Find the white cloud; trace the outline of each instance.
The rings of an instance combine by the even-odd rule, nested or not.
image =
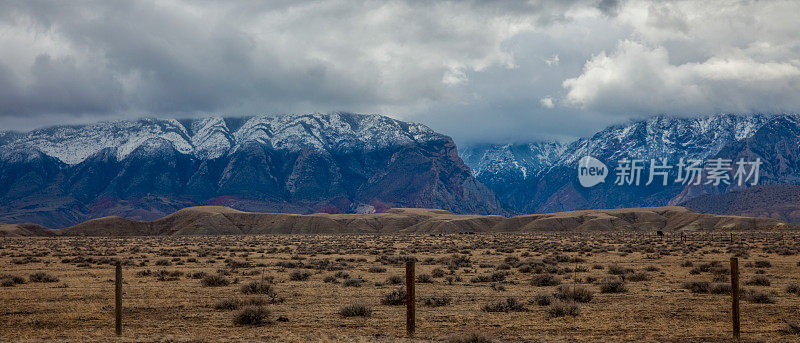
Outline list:
[[[548,66],[558,66],[560,59],[559,61],[559,56],[556,54],[546,59],[545,62]]]
[[[0,2],[0,130],[95,119],[149,115],[182,117],[208,114],[243,115],[268,113],[350,111],[388,114],[402,119],[420,121],[461,141],[513,141],[586,135],[610,123],[657,113],[699,114],[722,111],[799,112],[800,27],[797,23],[800,1],[645,1],[641,0],[497,1],[426,2],[409,0],[227,2],[186,0],[119,2],[80,0],[45,3],[32,1]]]
[[[552,98],[550,97],[544,97],[540,99],[540,105],[545,108],[551,109],[554,108],[554,102]]]
[[[563,87],[567,90],[566,101],[585,108],[628,115],[632,113],[666,113],[689,114],[716,112],[771,111],[800,110],[800,103],[795,95],[800,91],[800,65],[797,61],[775,62],[761,62],[744,55],[715,56],[701,62],[692,62],[675,65],[670,63],[669,52],[663,47],[649,47],[639,43],[625,40],[619,44],[610,56],[604,52],[594,56],[586,62],[581,76],[564,80]]]
[[[688,1],[656,2],[631,1],[622,6],[617,19],[618,25],[630,28],[633,34],[587,60],[580,74],[565,80],[562,84],[566,92],[565,101],[585,110],[594,110],[626,116],[658,113],[699,114],[714,112],[771,112],[800,111],[800,98],[795,97],[800,89],[800,28],[793,13],[800,13],[800,3],[792,1],[754,2],[700,2]]]

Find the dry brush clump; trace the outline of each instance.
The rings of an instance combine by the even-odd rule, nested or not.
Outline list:
[[[384,305],[396,306],[405,304],[406,298],[406,291],[404,287],[400,287],[396,289],[385,295],[381,302]]]
[[[601,293],[623,293],[627,292],[626,282],[621,277],[614,275],[611,276],[606,276],[599,282],[599,286]]]
[[[30,282],[41,283],[51,283],[58,282],[59,278],[57,277],[44,272],[36,272],[29,275],[29,280]]]
[[[785,291],[788,293],[793,294],[800,295],[800,285],[792,283],[793,284],[789,284],[785,287]]]
[[[551,304],[553,302],[554,298],[552,294],[544,293],[537,293],[534,297],[532,301],[534,303],[538,305],[539,306],[547,306]]]
[[[488,312],[527,312],[528,310],[523,303],[519,301],[516,297],[508,297],[504,300],[498,301],[487,304],[482,308],[483,311]]]
[[[774,295],[758,290],[742,289],[741,292],[741,298],[748,302],[760,304],[774,304],[776,301]]]
[[[551,286],[555,286],[561,284],[561,279],[555,275],[549,274],[539,274],[533,276],[530,282],[531,285],[539,287]]]
[[[216,274],[206,275],[202,278],[201,282],[202,286],[207,287],[221,287],[230,285],[230,280],[226,277],[222,275]]]
[[[243,285],[242,285],[240,289],[241,293],[248,295],[264,295],[268,297],[270,302],[274,304],[280,303],[285,300],[279,296],[274,286],[270,280],[255,280]]]
[[[568,300],[557,300],[551,303],[548,309],[548,313],[551,317],[578,316],[580,313],[580,307],[576,302]]]
[[[590,302],[593,298],[594,292],[589,286],[580,284],[574,285],[561,284],[557,289],[555,296],[557,298],[563,300],[585,303]]]
[[[429,307],[440,307],[450,305],[452,301],[452,297],[445,295],[433,295],[425,297],[421,299],[423,304]]]
[[[711,286],[711,282],[701,281],[691,281],[683,283],[682,287],[688,290],[693,293],[704,294],[709,293]]]
[[[234,324],[239,325],[259,326],[268,324],[272,323],[270,318],[271,312],[263,306],[251,305],[243,308],[237,312],[234,316],[233,320]]]
[[[290,280],[295,281],[306,281],[310,278],[311,274],[311,273],[305,270],[298,270],[291,273],[290,274]]]
[[[769,286],[771,285],[771,281],[765,276],[761,275],[757,275],[749,279],[745,282],[746,285],[753,286]]]
[[[25,279],[22,277],[14,275],[4,274],[0,276],[0,286],[5,287],[11,287],[19,284],[23,284],[26,283]]]
[[[350,303],[352,304],[345,305],[340,308],[338,313],[343,317],[367,317],[371,316],[372,312],[371,307],[365,304],[361,303]]]
[[[472,333],[467,335],[459,336],[452,337],[447,340],[448,343],[490,343],[494,342],[484,334]]]

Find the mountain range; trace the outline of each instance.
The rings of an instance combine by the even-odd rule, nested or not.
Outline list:
[[[53,127],[24,133],[8,132],[0,134],[0,221],[10,223],[31,222],[51,227],[64,227],[93,218],[115,215],[141,220],[152,220],[185,207],[199,205],[223,205],[247,211],[305,213],[380,212],[392,207],[423,207],[442,208],[459,213],[505,213],[491,190],[477,181],[459,157],[453,140],[422,125],[397,121],[384,116],[336,113],[232,118],[215,117],[193,120],[153,119],[106,122],[87,125]]]
[[[791,185],[800,184],[800,117],[792,114],[774,115],[750,114],[718,114],[709,116],[682,118],[662,115],[609,127],[589,137],[580,139],[565,145],[549,142],[519,145],[481,145],[464,147],[461,156],[471,167],[476,178],[494,190],[499,200],[515,211],[525,213],[541,213],[594,208],[614,208],[646,206],[685,205],[695,210],[729,214],[753,215],[739,208],[700,205],[699,200],[690,201],[697,197],[715,195],[717,199],[739,196],[738,192],[746,190],[736,184],[716,186],[702,185],[689,185],[671,182],[667,186],[657,183],[644,187],[647,170],[643,172],[643,185],[616,185],[613,171],[624,158],[645,160],[665,158],[674,164],[681,159],[697,159],[705,161],[720,158],[733,160],[762,161],[759,184],[772,185],[771,190],[779,189],[782,194],[797,192]],[[583,156],[591,156],[605,163],[612,172],[605,182],[590,188],[582,187],[577,180],[577,163]],[[779,215],[788,213],[785,209],[768,216],[798,223],[796,216]],[[670,181],[676,178],[677,171],[673,168],[669,173]],[[538,149],[521,149],[517,146],[534,146]],[[525,178],[519,176],[524,167]],[[718,204],[727,200],[714,200]],[[800,210],[800,203],[793,206]]]
[[[381,213],[392,207],[440,208],[458,214],[510,214],[543,213],[589,209],[681,205],[700,211],[724,214],[759,215],[795,222],[800,221],[800,206],[782,202],[780,211],[744,211],[750,189],[736,185],[692,185],[673,182],[647,186],[615,185],[613,172],[623,158],[638,159],[665,158],[674,163],[681,159],[763,160],[759,183],[780,194],[799,197],[800,171],[800,117],[795,115],[727,114],[684,118],[662,115],[608,127],[591,136],[566,143],[550,141],[456,146],[452,139],[423,125],[395,120],[384,116],[344,113],[302,114],[237,118],[213,117],[198,119],[143,119],[50,127],[26,132],[0,131],[0,223],[30,222],[57,229],[95,218],[114,216],[143,221],[154,220],[186,207],[203,205],[226,206],[243,211],[309,213]],[[589,155],[605,163],[611,172],[601,184],[588,188],[578,184],[576,162]],[[676,170],[669,170],[670,179],[676,178]]]

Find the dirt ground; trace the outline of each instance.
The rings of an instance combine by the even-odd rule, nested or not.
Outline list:
[[[664,239],[648,233],[585,233],[409,235],[286,235],[110,238],[0,238],[0,341],[295,341],[405,341],[405,306],[386,304],[387,294],[400,289],[406,261],[416,259],[417,341],[494,342],[608,341],[667,342],[726,341],[731,337],[730,257],[738,257],[742,291],[741,314],[743,341],[800,341],[800,254],[800,235],[792,232],[772,233],[735,233],[731,242],[730,234],[670,233]],[[114,263],[123,264],[123,335],[118,339],[114,332]],[[342,307],[357,303],[371,311],[369,316],[344,317]],[[268,311],[262,324],[251,325],[243,316],[254,309]]]

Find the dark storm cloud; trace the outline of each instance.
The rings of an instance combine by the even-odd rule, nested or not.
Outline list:
[[[387,114],[398,118],[423,122],[462,141],[519,141],[540,138],[564,139],[587,134],[607,124],[654,113],[697,114],[719,111],[797,111],[800,107],[800,46],[796,21],[798,2],[587,1],[473,1],[451,2],[407,1],[175,1],[3,1],[0,9],[0,129],[25,128],[56,123],[139,116],[198,116],[214,113],[230,115],[344,110]]]

